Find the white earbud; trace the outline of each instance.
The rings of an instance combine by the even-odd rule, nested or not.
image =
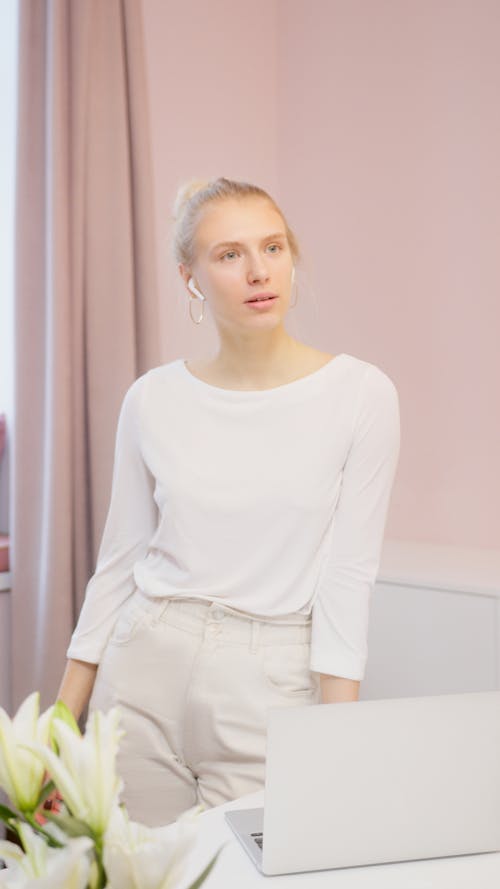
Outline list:
[[[295,266],[292,267],[292,272],[291,277],[292,283],[294,282],[295,274]]]
[[[198,290],[194,284],[193,278],[191,276],[188,282],[188,287],[191,291],[196,296],[203,301],[207,298]]]

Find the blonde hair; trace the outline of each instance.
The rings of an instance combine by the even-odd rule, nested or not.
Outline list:
[[[282,217],[291,253],[295,263],[300,257],[300,251],[295,235],[289,226],[282,212],[274,200],[266,191],[258,186],[245,182],[232,180],[222,177],[210,180],[192,179],[181,185],[178,189],[173,208],[174,228],[172,242],[173,255],[176,262],[184,264],[187,268],[191,267],[195,259],[195,234],[200,210],[205,204],[231,198],[260,197],[267,200]]]

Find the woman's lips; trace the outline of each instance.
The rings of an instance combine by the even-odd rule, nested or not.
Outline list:
[[[258,300],[263,298],[272,297],[276,297],[279,295],[272,291],[262,291],[257,293],[254,296],[247,299],[246,302],[251,301]]]
[[[263,310],[269,307],[276,301],[278,297],[274,296],[275,297],[271,297],[254,301],[246,301],[247,305],[254,309],[258,309]]]

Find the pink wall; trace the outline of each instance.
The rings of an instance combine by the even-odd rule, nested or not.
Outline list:
[[[276,108],[277,76],[275,3],[264,0],[238,4],[231,0],[211,0],[207,4],[194,0],[186,0],[182,4],[173,0],[142,0],[151,102],[154,171],[156,184],[158,246],[164,327],[165,360],[213,354],[217,341],[216,329],[206,311],[202,325],[195,325],[190,318],[185,290],[169,251],[171,207],[179,184],[187,179],[223,176],[257,182],[272,193],[276,193]]]
[[[395,380],[401,400],[402,450],[387,525],[387,537],[482,547],[500,547],[500,412],[499,407],[500,351],[497,344],[500,322],[498,245],[500,233],[500,102],[499,4],[490,0],[372,0],[253,0],[252,4],[214,0],[209,4],[143,0],[149,67],[160,258],[160,282],[164,299],[165,360],[213,353],[217,339],[212,324],[192,325],[177,271],[167,252],[170,208],[177,183],[193,175],[223,175],[256,181],[276,195],[301,241],[306,259],[299,280],[299,300],[286,325],[292,334],[322,350],[348,352],[377,364]]]

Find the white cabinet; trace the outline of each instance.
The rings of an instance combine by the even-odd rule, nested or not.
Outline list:
[[[500,689],[500,552],[396,541],[387,541],[384,547],[378,578],[371,601],[366,675],[360,686],[360,699],[368,699],[443,694]]]

